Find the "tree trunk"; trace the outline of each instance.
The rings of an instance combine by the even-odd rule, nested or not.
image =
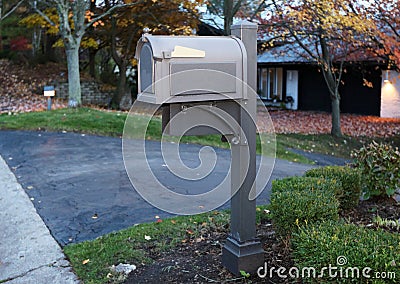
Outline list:
[[[224,12],[223,10],[224,16],[224,29],[225,35],[230,35],[231,33],[231,27],[233,20],[234,15],[233,14],[233,6],[234,8],[233,0],[224,0]]]
[[[81,86],[80,81],[79,58],[79,44],[75,47],[66,47],[66,52],[68,72],[68,84],[69,88],[68,93],[69,97],[69,101],[68,103],[69,107],[77,107],[81,105]]]
[[[331,98],[332,114],[332,122],[331,135],[335,136],[336,137],[341,137],[342,135],[341,129],[340,114],[340,96],[337,94],[336,96],[332,96]]]
[[[120,102],[126,91],[126,75],[127,65],[124,59],[122,59],[121,62],[122,63],[118,65],[119,71],[119,78],[117,91],[114,95],[111,103],[112,108],[119,108]]]

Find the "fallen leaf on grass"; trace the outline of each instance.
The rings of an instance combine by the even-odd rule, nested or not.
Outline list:
[[[90,262],[90,259],[86,259],[82,261],[82,264],[85,265]]]
[[[173,224],[176,224],[176,221],[175,220],[171,220],[172,225]]]
[[[187,233],[191,235],[194,234],[193,231],[188,229],[189,230],[186,230]]]

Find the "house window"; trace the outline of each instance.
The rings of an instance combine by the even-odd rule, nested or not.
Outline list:
[[[282,96],[283,74],[283,68],[259,68],[258,77],[258,86],[260,98],[264,100],[278,100],[276,101],[282,100]]]

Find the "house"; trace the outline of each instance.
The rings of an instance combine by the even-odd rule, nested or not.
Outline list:
[[[383,71],[381,91],[381,104],[380,115],[381,117],[396,118],[400,118],[400,73],[393,71],[386,70]]]
[[[331,99],[323,75],[316,63],[292,51],[284,50],[278,47],[271,51],[266,51],[258,55],[257,75],[258,79],[258,93],[264,103],[274,105],[285,104],[287,108],[303,110],[330,111]],[[345,71],[342,76],[343,83],[338,90],[341,96],[341,112],[350,113],[388,117],[400,117],[400,74],[394,71],[387,71],[382,64],[375,61],[368,60],[361,62],[345,62]]]

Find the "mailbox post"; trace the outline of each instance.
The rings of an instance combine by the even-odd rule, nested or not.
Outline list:
[[[243,99],[238,101],[240,105],[240,112],[239,123],[244,131],[247,141],[240,139],[240,143],[231,145],[232,153],[232,188],[236,188],[240,186],[239,190],[234,194],[231,200],[231,232],[223,248],[222,257],[222,264],[234,274],[240,274],[241,269],[247,272],[255,272],[258,268],[264,264],[264,252],[260,241],[256,239],[256,206],[255,199],[249,200],[250,193],[255,186],[256,172],[256,97],[249,95],[247,99]],[[257,24],[246,21],[240,23],[231,27],[232,34],[240,38],[244,44],[247,52],[247,85],[254,90],[256,86],[257,36]],[[249,163],[248,167],[244,167],[243,163]],[[245,181],[240,184],[241,180]]]

